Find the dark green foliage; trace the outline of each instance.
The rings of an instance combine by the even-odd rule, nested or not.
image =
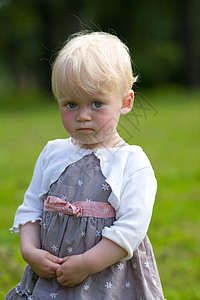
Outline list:
[[[150,1],[128,0],[130,1],[112,0],[108,1],[104,0],[91,1],[65,0],[56,1],[50,0],[16,0],[10,1],[2,0],[0,4],[0,26],[1,30],[0,41],[0,94],[10,86],[14,85],[21,89],[39,86],[48,90],[50,89],[50,76],[51,64],[57,51],[61,48],[69,35],[82,29],[110,31],[115,33],[126,42],[130,48],[133,58],[135,71],[141,75],[140,86],[150,86],[158,84],[179,83],[194,86],[198,85],[200,62],[200,28],[199,22],[200,4],[198,0],[191,1],[187,0],[165,1],[154,0]]]

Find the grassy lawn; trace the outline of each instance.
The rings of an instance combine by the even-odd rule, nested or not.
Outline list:
[[[200,141],[199,137],[200,129],[199,119],[200,103],[200,92],[195,91],[191,92],[176,88],[162,88],[155,90],[147,91],[137,94],[133,111],[126,116],[122,117],[118,128],[119,132],[127,142],[142,146],[152,162],[158,182],[158,191],[152,219],[148,233],[154,248],[165,296],[169,300],[193,300],[200,299],[200,257],[199,253],[200,237],[199,231],[200,227],[199,213],[200,209],[200,158],[199,151]],[[6,292],[20,281],[25,265],[20,255],[19,242],[19,236],[10,234],[8,230],[11,226],[17,206],[22,202],[24,193],[30,182],[35,161],[48,140],[66,137],[55,102],[51,100],[41,103],[36,100],[34,95],[26,95],[27,102],[16,99],[8,105],[0,107],[0,192],[1,196],[0,209],[0,222],[1,227],[0,238],[0,299],[2,299]]]

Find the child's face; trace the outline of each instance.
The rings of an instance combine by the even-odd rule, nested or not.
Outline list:
[[[70,136],[76,141],[76,145],[83,148],[104,148],[113,146],[118,136],[116,129],[119,119],[121,111],[122,103],[122,99],[118,97],[106,96],[105,95],[92,98],[83,99],[67,100],[59,104],[59,107],[63,124],[65,129],[69,136]]]

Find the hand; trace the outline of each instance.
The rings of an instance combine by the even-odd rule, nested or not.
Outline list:
[[[41,245],[40,230],[41,230],[40,225],[40,221],[33,222],[28,222],[24,225],[20,225],[20,239],[21,253],[23,258],[32,268],[38,276],[49,279],[56,277],[56,272],[58,267],[61,262],[62,264],[63,259],[53,255],[48,252],[44,250],[40,249]]]
[[[122,248],[107,238],[103,238],[98,244],[93,247],[82,254],[67,257],[63,258],[63,263],[58,267],[56,272],[57,280],[60,284],[64,286],[68,286],[72,287],[80,283],[90,275],[100,272],[108,267],[124,258],[127,254],[126,250]]]
[[[61,285],[73,287],[80,283],[90,275],[89,271],[87,267],[84,262],[83,256],[80,254],[81,255],[76,255],[70,256],[63,258],[63,264],[58,267],[56,272],[57,278],[57,280]]]
[[[57,257],[44,250],[34,248],[29,254],[29,258],[26,259],[26,260],[38,276],[48,279],[51,279],[56,277],[56,272],[61,262],[62,264],[63,259]]]

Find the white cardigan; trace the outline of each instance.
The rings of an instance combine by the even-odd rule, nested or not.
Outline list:
[[[100,160],[101,170],[112,190],[108,200],[116,211],[116,220],[111,227],[105,227],[102,232],[102,236],[111,240],[126,250],[128,254],[123,260],[131,259],[134,251],[139,245],[145,236],[147,232],[151,217],[157,187],[157,183],[149,160],[143,151],[139,146],[125,146],[106,149],[95,149],[91,150],[79,148],[73,144],[70,139],[60,139],[48,142],[41,153],[36,163],[31,183],[25,195],[23,204],[18,207],[15,217],[13,226],[11,230],[15,233],[19,233],[19,227],[30,221],[34,222],[42,219],[43,207],[43,197],[49,190],[51,184],[56,181],[68,165],[77,161],[86,155],[93,152]]]

